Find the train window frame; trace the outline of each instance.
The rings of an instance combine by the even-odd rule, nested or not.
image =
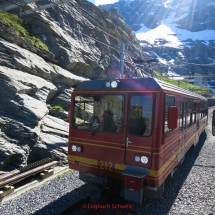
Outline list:
[[[187,128],[187,110],[186,112],[187,108],[187,101],[180,101],[180,111],[179,126],[179,131],[180,133],[186,130]]]
[[[152,135],[154,120],[155,104],[155,94],[153,93],[146,93],[142,92],[144,93],[133,93],[128,95],[128,105],[129,107],[127,113],[127,131],[129,135],[139,137],[150,137]],[[129,125],[130,113],[129,109],[130,111],[130,105],[131,97],[134,96],[141,96],[139,95],[144,95],[151,96],[152,100],[152,109],[151,122],[150,133],[148,135],[144,135],[145,132],[144,131],[143,135],[139,135],[133,134],[129,132]]]
[[[165,94],[164,97],[165,95],[164,110],[164,132],[165,136],[171,132],[173,131],[173,129],[169,129],[168,126],[168,108],[172,106],[176,106],[175,103],[176,102],[175,95]],[[174,102],[173,104],[169,104],[169,106],[166,106],[167,97],[172,97],[174,98]]]
[[[187,107],[187,128],[188,128],[193,125],[192,124],[193,113],[192,113],[194,102],[192,98],[188,98]]]
[[[215,110],[213,110],[212,115],[212,135],[215,136]]]
[[[109,93],[108,91],[108,94],[104,93],[97,93],[91,94],[93,93],[87,94],[89,93],[75,94],[73,97],[73,106],[71,108],[73,113],[71,117],[73,123],[71,123],[71,127],[75,130],[82,131],[91,132],[95,130],[85,129],[81,129],[74,126],[74,120],[75,110],[74,112],[75,104],[75,98],[79,96],[83,97],[84,96],[89,96],[87,97],[94,96],[99,96],[103,95],[108,96],[122,96],[123,98],[123,102],[124,104],[122,106],[123,112],[122,117],[123,121],[121,126],[119,130],[118,126],[116,132],[107,131],[103,131],[98,129],[98,130],[95,131],[100,133],[117,134],[122,134],[124,131],[124,124],[125,114],[126,98],[124,94],[119,94]]]
[[[198,104],[197,99],[193,99],[192,114],[192,125],[196,123],[197,119],[197,109],[199,102]]]
[[[201,100],[201,106],[200,117],[201,119],[207,116],[207,104],[206,100]]]

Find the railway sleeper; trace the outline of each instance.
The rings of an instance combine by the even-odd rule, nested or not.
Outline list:
[[[14,192],[15,189],[14,186],[8,186],[10,185],[3,187],[0,191],[0,198],[1,198]]]
[[[52,168],[53,169],[45,170],[41,173],[40,174],[40,178],[43,179],[47,178],[52,175],[54,174],[54,169]]]

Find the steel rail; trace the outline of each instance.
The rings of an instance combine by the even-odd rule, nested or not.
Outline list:
[[[17,170],[14,170],[8,173],[6,173],[0,176],[0,181],[5,180],[10,177],[11,177],[20,173],[20,170],[16,169]]]
[[[45,164],[39,167],[37,167],[33,169],[29,170],[14,176],[2,181],[0,181],[0,188],[1,188],[7,185],[12,185],[30,176],[35,175],[35,174],[40,172],[45,169],[50,167],[53,166],[59,162],[57,161],[52,161],[52,162]]]
[[[30,164],[24,167],[22,167],[18,169],[12,171],[4,174],[2,175],[0,175],[0,181],[5,180],[16,175],[21,173],[25,171],[27,171],[31,169],[35,168],[49,162],[53,161],[53,159],[51,158],[48,158],[41,160]]]

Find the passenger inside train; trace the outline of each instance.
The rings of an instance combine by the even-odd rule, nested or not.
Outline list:
[[[141,112],[143,111],[142,108],[142,107],[135,106],[137,107],[132,106],[134,107],[131,107],[129,121],[128,126],[129,124],[129,133],[135,135],[143,135],[146,129],[146,125],[145,120],[142,115]]]
[[[115,123],[113,119],[113,116],[112,112],[108,109],[109,110],[105,110],[103,116],[103,124],[102,129],[103,131],[112,132],[116,132],[116,130],[117,128]]]

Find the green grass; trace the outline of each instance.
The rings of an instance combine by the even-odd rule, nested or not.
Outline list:
[[[47,46],[38,38],[34,36],[31,36],[27,30],[25,28],[23,23],[23,19],[19,18],[17,15],[6,12],[1,12],[0,15],[0,19],[4,22],[8,24],[13,28],[16,35],[22,38],[26,41],[31,45],[38,48],[41,48],[48,51],[49,50]]]
[[[164,76],[160,73],[156,71],[155,72],[156,76],[160,77],[162,81],[166,82],[173,85],[178,86],[185,89],[189,90],[198,94],[203,95],[207,93],[209,91],[208,88],[204,87],[196,86],[198,85],[191,84],[186,81],[180,80],[181,81],[173,80],[170,78]]]
[[[59,180],[62,176],[72,172],[74,171],[70,169],[70,170],[67,171],[57,176],[58,179],[59,177]]]
[[[58,105],[51,107],[50,110],[56,110],[64,112],[62,111],[64,111],[63,107],[59,106],[61,105]]]
[[[105,54],[105,57],[110,64],[110,56],[107,54]]]
[[[57,70],[57,69],[55,65],[52,65],[52,67],[56,72]]]
[[[44,124],[40,124],[40,130],[42,131],[44,128]]]

